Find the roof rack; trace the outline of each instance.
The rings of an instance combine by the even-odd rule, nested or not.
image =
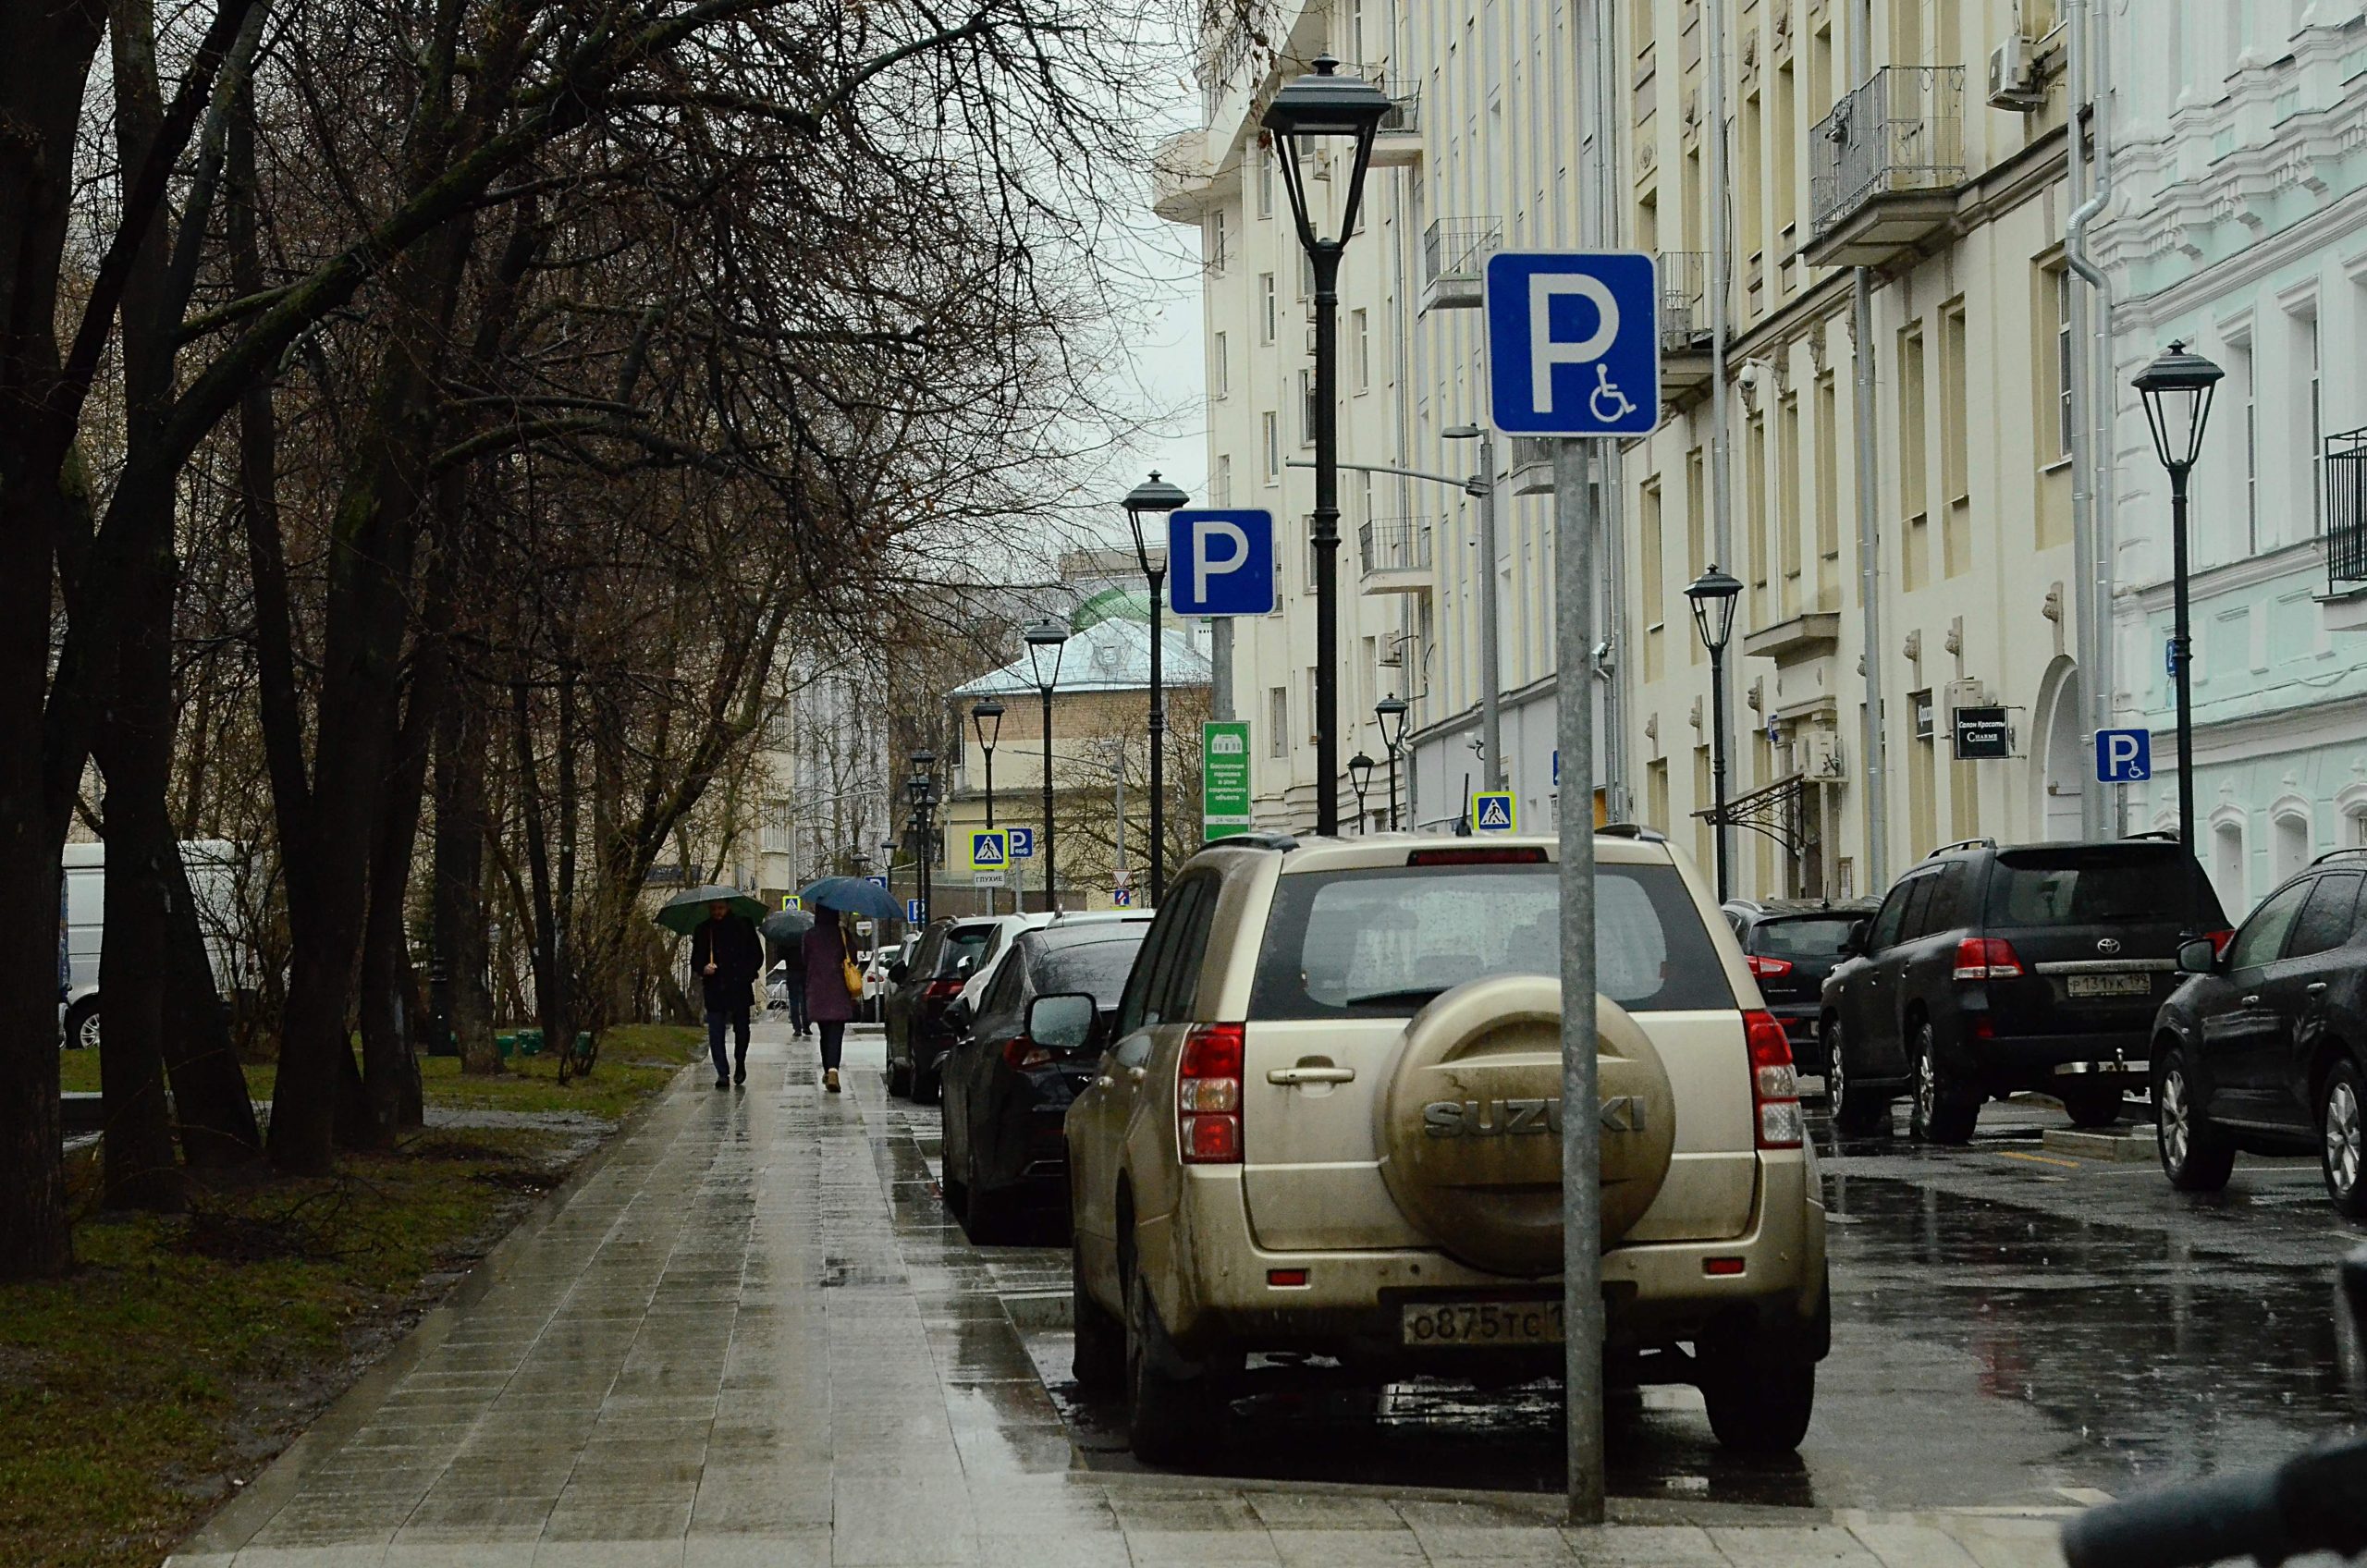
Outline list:
[[[1211,842],[1207,848],[1238,847],[1268,850],[1282,852],[1288,852],[1299,848],[1299,839],[1289,832],[1253,830],[1228,836]]]
[[[2367,846],[2339,847],[2317,856],[2310,863],[2314,865],[2343,857],[2367,855]]]
[[[1596,829],[1597,836],[1625,838],[1646,842],[1663,843],[1667,841],[1665,835],[1655,829],[1638,824],[1623,822],[1604,825]]]
[[[2175,831],[2165,829],[2154,829],[2131,833],[2124,836],[2125,839],[2131,840],[2143,839],[2178,842],[2181,837]]]
[[[1968,849],[1993,849],[1998,846],[1995,839],[1989,837],[1976,837],[1941,845],[1927,853],[1926,861],[1956,851]]]

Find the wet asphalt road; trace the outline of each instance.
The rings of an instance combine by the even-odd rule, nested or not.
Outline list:
[[[2367,1237],[2325,1203],[2315,1162],[2244,1160],[2226,1193],[2203,1199],[2173,1193],[2152,1165],[2075,1158],[2042,1145],[2044,1129],[2068,1125],[2050,1106],[1990,1106],[1971,1147],[1925,1150],[1897,1136],[1834,1146],[1830,1128],[1814,1116],[1829,1205],[1835,1343],[1821,1375],[1817,1415],[1799,1455],[1781,1463],[1737,1461],[1715,1447],[1693,1390],[1648,1388],[1609,1412],[1610,1486],[1621,1497],[1830,1508],[2049,1507],[2091,1501],[2164,1480],[2255,1466],[2358,1424],[2342,1381],[2331,1309],[2333,1264]],[[1282,1391],[1243,1401],[1218,1474],[1239,1477],[1558,1490],[1563,1484],[1558,1385],[1493,1391],[1417,1383],[1372,1393]],[[1029,1330],[1027,1347],[1089,1467],[1133,1469],[1117,1409],[1082,1397],[1068,1378],[1066,1332]],[[1065,1281],[1065,1252],[998,1249],[1035,1285]],[[925,1157],[934,1162],[935,1111],[900,1106]]]

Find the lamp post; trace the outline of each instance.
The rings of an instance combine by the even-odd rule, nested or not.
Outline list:
[[[1028,648],[1030,663],[1041,698],[1043,750],[1042,812],[1045,910],[1055,909],[1055,843],[1052,741],[1052,698],[1070,631],[1064,622],[1049,618],[1026,627],[1023,635]]]
[[[1711,666],[1712,717],[1711,737],[1713,795],[1712,827],[1718,899],[1723,904],[1730,896],[1728,831],[1725,820],[1727,762],[1725,748],[1725,685],[1722,669],[1743,583],[1713,563],[1686,589],[1699,639],[1710,655]]]
[[[924,925],[930,913],[932,864],[935,857],[932,814],[937,795],[937,786],[933,772],[936,756],[932,751],[924,749],[914,752],[911,761],[914,771],[906,784],[913,809],[913,819],[918,860],[917,892]]]
[[[994,827],[993,754],[1004,712],[1002,705],[990,696],[974,704],[971,715],[973,729],[984,758],[985,797],[985,826],[990,829]],[[987,889],[988,914],[997,913],[998,899],[992,887]]]
[[[1270,134],[1300,241],[1313,274],[1316,317],[1315,368],[1315,503],[1310,518],[1310,540],[1316,558],[1316,713],[1317,833],[1338,833],[1338,611],[1336,587],[1338,518],[1337,283],[1346,241],[1355,231],[1377,129],[1392,106],[1381,89],[1359,77],[1338,75],[1339,62],[1326,53],[1315,61],[1313,69],[1279,92],[1260,122]],[[1318,232],[1319,214],[1312,213],[1304,160],[1324,157],[1329,143],[1345,139],[1350,160],[1336,236]]]
[[[1347,770],[1356,797],[1358,830],[1360,835],[1368,831],[1366,815],[1365,802],[1375,763],[1368,754],[1360,750],[1349,762]]]
[[[1389,827],[1392,832],[1399,829],[1398,786],[1398,759],[1408,713],[1408,703],[1392,694],[1376,703],[1374,711],[1387,754],[1389,800],[1388,813]]]
[[[1163,550],[1155,567],[1146,532],[1146,515],[1163,516],[1187,504],[1187,495],[1152,470],[1147,481],[1135,486],[1123,500],[1140,565],[1149,587],[1150,617],[1148,740],[1149,743],[1149,884],[1151,906],[1157,908],[1162,900],[1164,886],[1163,857],[1164,806],[1163,754],[1167,724],[1162,679],[1161,597],[1169,563]]]
[[[1473,423],[1451,427],[1440,433],[1445,440],[1476,440],[1479,472],[1465,488],[1478,499],[1478,547],[1479,554],[1479,620],[1481,693],[1482,778],[1488,790],[1506,789],[1502,749],[1499,607],[1497,587],[1496,478],[1493,442],[1486,430]]]
[[[2141,396],[2157,454],[2170,478],[2172,504],[2174,620],[2169,656],[2175,689],[2177,733],[2179,839],[2190,858],[2193,852],[2195,815],[2191,722],[2188,496],[2189,473],[2199,456],[2215,385],[2224,375],[2221,367],[2175,340],[2132,380]]]

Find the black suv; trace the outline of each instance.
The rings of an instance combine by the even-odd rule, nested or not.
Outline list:
[[[941,1059],[954,1039],[946,1011],[963,988],[997,925],[992,919],[938,922],[922,935],[909,960],[889,963],[881,1006],[889,1092],[926,1104],[938,1098]]]
[[[1845,1134],[1884,1131],[1892,1099],[1908,1094],[1914,1136],[1944,1145],[1968,1141],[1983,1099],[2034,1088],[2059,1097],[2076,1125],[2103,1126],[2119,1118],[2125,1092],[2146,1075],[2154,1014],[2174,986],[2180,943],[2198,937],[2225,937],[2226,917],[2198,864],[2176,841],[2151,835],[2113,841],[2000,847],[1986,839],[1942,847],[1894,885],[1874,917],[1851,933],[1851,954],[1824,983],[1822,1016],[1829,1058],[1827,1083],[1836,1125]]]
[[[2189,975],[2159,1011],[2153,1046],[2153,1094],[2161,1162],[2173,1185],[2185,1191],[2217,1191],[2228,1181],[2236,1153],[2318,1154],[2329,1195],[2343,1215],[2367,1219],[2367,1133],[2362,1133],[2362,1109],[2367,1107],[2367,905],[2361,902],[2365,851],[2327,855],[2263,900],[2224,948],[2198,940],[2180,949],[2179,968]]]
[[[1820,1030],[1822,983],[1840,961],[1852,926],[1877,912],[1875,900],[1731,900],[1722,908],[1741,944],[1768,1011],[1784,1024],[1799,1072],[1821,1076],[1827,1071]]]

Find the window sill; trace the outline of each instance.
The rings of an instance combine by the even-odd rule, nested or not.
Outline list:
[[[2069,469],[2072,464],[2072,458],[2067,454],[2041,466],[2041,474],[2049,475]]]

